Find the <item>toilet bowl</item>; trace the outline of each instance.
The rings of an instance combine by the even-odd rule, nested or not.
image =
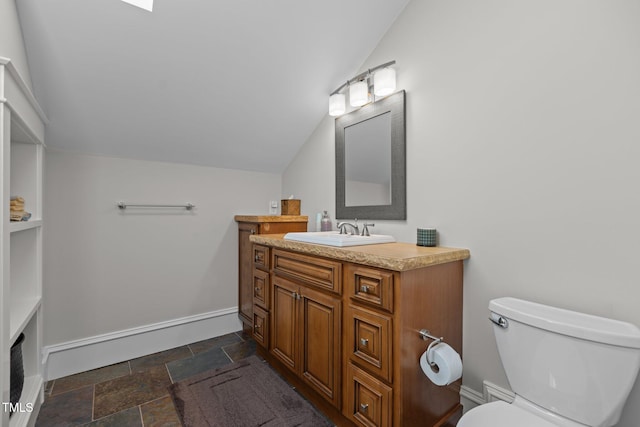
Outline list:
[[[501,401],[484,404],[472,409],[463,415],[456,426],[460,427],[610,427],[618,422],[625,402],[634,383],[640,367],[640,329],[628,323],[562,309],[513,298],[501,298],[490,301],[489,310],[500,357],[515,398],[511,404]]]

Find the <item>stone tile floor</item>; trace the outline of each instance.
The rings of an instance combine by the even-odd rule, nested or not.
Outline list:
[[[221,367],[238,360],[255,354],[255,342],[244,332],[236,332],[101,368],[49,381],[45,389],[45,399],[36,422],[36,427],[67,426],[81,425],[107,427],[113,426],[122,427],[181,426],[167,389],[168,385],[204,371]]]

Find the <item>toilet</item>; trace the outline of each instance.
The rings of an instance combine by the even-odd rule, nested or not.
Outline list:
[[[458,422],[457,427],[610,427],[618,422],[626,400],[634,384],[640,365],[640,329],[628,323],[553,307],[509,297],[490,300],[489,310],[499,354],[515,398],[511,404],[501,401],[484,404],[469,410]]]

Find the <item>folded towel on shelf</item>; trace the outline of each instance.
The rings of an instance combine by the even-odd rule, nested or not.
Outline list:
[[[11,212],[10,215],[10,221],[14,222],[23,221],[28,221],[31,217],[31,213],[22,211],[23,212]]]
[[[13,196],[10,200],[10,221],[26,221],[30,219],[31,215],[29,212],[25,212],[24,207],[25,209],[24,202],[24,198],[20,196]]]
[[[13,210],[20,210],[20,209],[24,210],[24,198],[17,196],[16,197],[12,197],[10,201],[10,208]]]

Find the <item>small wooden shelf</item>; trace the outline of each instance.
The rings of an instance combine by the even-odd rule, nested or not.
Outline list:
[[[37,416],[41,402],[41,393],[44,381],[41,375],[34,375],[33,376],[25,377],[23,389],[20,401],[23,412],[15,412],[10,419],[9,425],[10,427],[19,426],[33,425],[35,421],[34,419],[32,423],[31,417]],[[26,406],[28,402],[33,405],[32,412],[28,412]]]
[[[12,222],[10,223],[9,228],[11,233],[17,232],[34,228],[42,227],[42,219],[32,219],[28,221]]]
[[[10,343],[13,344],[20,334],[25,328],[37,311],[41,303],[41,298],[35,296],[34,298],[22,299],[16,301],[12,301],[10,316]]]

